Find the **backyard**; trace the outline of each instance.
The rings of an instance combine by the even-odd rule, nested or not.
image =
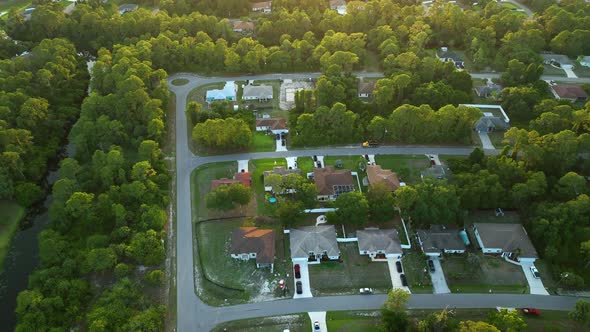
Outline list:
[[[377,165],[381,165],[383,169],[390,169],[398,174],[400,178],[400,180],[410,185],[413,185],[421,182],[420,172],[425,169],[430,167],[430,160],[424,155],[376,155],[375,160]]]
[[[440,261],[450,290],[454,293],[514,293],[518,294],[527,293],[527,283],[521,267],[507,262],[499,257],[486,256],[479,254],[467,254],[469,255],[447,256]]]
[[[229,251],[231,246],[231,233],[245,222],[243,218],[218,220],[202,222],[195,225],[199,249],[202,272],[210,282],[202,284],[206,299],[213,303],[220,302],[230,304],[240,303],[248,301],[260,301],[272,299],[283,296],[282,292],[278,287],[278,282],[281,278],[285,278],[287,286],[291,284],[289,279],[285,277],[287,271],[291,271],[291,263],[288,259],[288,241],[280,229],[275,229],[275,250],[274,273],[270,273],[270,268],[257,268],[254,260],[244,261],[231,258]],[[273,225],[262,226],[260,228],[272,228]],[[286,296],[293,295],[287,292]]]
[[[0,271],[2,271],[4,259],[9,248],[12,236],[17,229],[19,223],[25,214],[25,209],[15,202],[12,201],[0,200]]]
[[[287,330],[291,332],[306,332],[310,330],[311,322],[308,313],[302,313],[300,314],[295,314],[249,319],[239,320],[223,323],[217,326],[212,330],[213,332],[230,331],[254,332],[271,331],[282,331]]]
[[[238,207],[233,210],[227,211],[220,211],[207,209],[205,197],[211,190],[211,181],[215,179],[227,178],[232,179],[237,169],[237,162],[225,162],[223,163],[215,163],[202,166],[196,169],[191,175],[191,198],[193,213],[193,221],[208,220],[208,219],[244,216],[256,216],[256,200],[252,199],[249,204],[243,207]]]
[[[257,206],[257,211],[258,215],[270,216],[274,215],[276,208],[276,204],[270,203],[267,198],[267,194],[264,189],[263,172],[271,170],[277,166],[282,166],[287,167],[286,159],[282,158],[278,158],[274,159],[265,159],[251,160],[249,163],[249,169],[252,174],[252,188],[256,196]]]
[[[340,243],[339,247],[341,254],[342,263],[335,261],[325,262],[315,265],[309,265],[310,281],[313,295],[317,296],[347,294],[359,294],[359,288],[367,287],[373,288],[374,292],[379,293],[385,293],[392,287],[387,263],[381,262],[370,262],[369,256],[363,256],[359,255],[358,248],[356,243]]]

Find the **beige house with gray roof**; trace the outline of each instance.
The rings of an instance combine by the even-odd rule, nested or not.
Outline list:
[[[516,256],[517,261],[534,262],[538,257],[537,253],[522,224],[500,223],[474,223],[472,227],[479,246],[484,254],[499,254],[503,257],[507,257]]]
[[[323,260],[338,260],[340,257],[340,252],[338,246],[335,229],[333,225],[322,225],[318,226],[308,226],[289,230],[290,238],[290,246],[291,256],[293,261],[307,261],[310,263],[319,263]]]
[[[373,261],[386,261],[387,257],[393,257],[398,258],[403,254],[397,230],[393,229],[384,229],[370,228],[368,229],[357,231],[357,235],[359,251],[359,254],[364,255],[368,255]]]

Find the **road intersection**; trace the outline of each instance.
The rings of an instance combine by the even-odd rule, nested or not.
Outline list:
[[[201,157],[193,154],[189,148],[185,112],[188,94],[197,87],[205,84],[236,80],[310,79],[320,77],[320,73],[269,74],[234,77],[206,77],[185,73],[180,73],[168,77],[169,88],[176,96],[176,185],[177,209],[176,214],[177,298],[177,330],[182,332],[187,331],[208,331],[220,323],[232,320],[315,311],[379,309],[386,299],[386,295],[369,295],[321,297],[301,299],[288,299],[231,306],[213,307],[206,304],[197,296],[200,276],[195,270],[193,237],[191,198],[190,181],[192,171],[199,166],[214,162],[321,155],[359,155],[367,153],[367,149],[353,146],[330,147],[276,152],[250,153]],[[464,308],[493,308],[498,306],[517,307],[525,307],[533,305],[541,309],[570,310],[578,298],[565,296],[491,294],[416,294],[411,296],[408,308],[433,309],[449,307]],[[425,154],[468,155],[474,147],[387,146],[371,149],[371,154]],[[590,83],[590,79],[583,78],[573,79],[545,76],[541,79]],[[371,73],[362,72],[354,74],[359,77],[372,78],[384,77],[382,73]],[[177,86],[170,83],[176,79],[188,79],[188,84]],[[472,74],[472,77],[500,77],[496,74]],[[486,150],[486,154],[497,154],[498,150]]]

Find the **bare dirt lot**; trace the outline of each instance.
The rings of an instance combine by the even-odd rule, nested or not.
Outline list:
[[[294,95],[295,91],[305,90],[309,90],[313,89],[313,83],[306,81],[300,81],[284,80],[280,88],[280,93],[279,106],[281,110],[287,110],[291,109],[294,105]]]

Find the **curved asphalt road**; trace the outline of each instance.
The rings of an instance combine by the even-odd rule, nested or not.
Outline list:
[[[177,207],[177,330],[182,332],[187,331],[208,331],[221,322],[240,319],[313,311],[377,309],[385,302],[386,295],[363,295],[281,300],[224,307],[212,307],[205,304],[195,293],[195,286],[199,284],[199,275],[194,271],[190,179],[191,172],[195,167],[212,162],[293,156],[330,155],[361,155],[369,151],[373,154],[420,154],[431,153],[435,154],[468,155],[473,149],[468,147],[395,146],[366,149],[351,146],[323,148],[282,152],[253,153],[230,155],[201,157],[191,154],[188,145],[188,135],[185,117],[186,101],[189,92],[200,85],[228,80],[244,80],[303,79],[319,77],[321,73],[275,74],[233,77],[201,77],[193,74],[179,73],[168,78],[168,82],[180,78],[188,79],[189,83],[183,86],[169,85],[170,90],[176,94],[176,165]],[[442,295],[420,294],[411,296],[409,307],[434,309],[447,307],[468,308],[492,308],[497,306],[514,307],[534,306],[543,309],[570,310],[574,305],[576,297],[525,295],[487,294],[446,294]],[[590,83],[590,79],[575,79],[543,77],[543,79]],[[355,73],[358,77],[375,78],[382,77],[382,73]],[[472,74],[473,77],[498,77],[500,74]],[[497,150],[490,150],[485,153],[496,154]]]

